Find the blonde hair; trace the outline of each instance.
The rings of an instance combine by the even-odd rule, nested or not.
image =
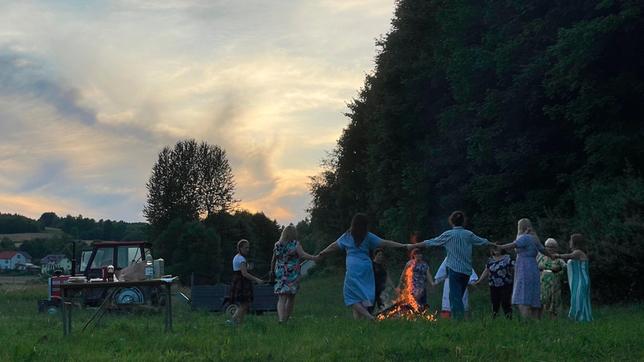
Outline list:
[[[518,221],[517,228],[517,240],[521,235],[528,234],[529,234],[533,236],[538,240],[539,239],[537,234],[533,227],[531,221],[527,218],[523,218]]]
[[[249,241],[245,239],[242,239],[238,241],[237,246],[237,252],[240,253],[241,253],[241,247],[245,244],[249,244]]]
[[[551,247],[558,248],[559,246],[557,240],[553,238],[548,238],[545,242],[545,247]]]
[[[296,227],[292,224],[290,224],[283,228],[280,238],[278,242],[282,243],[297,239],[297,231]]]

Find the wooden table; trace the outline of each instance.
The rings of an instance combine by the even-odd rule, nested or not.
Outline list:
[[[165,310],[165,331],[168,332],[172,331],[172,318],[171,287],[174,279],[165,279],[154,279],[138,281],[118,282],[69,283],[60,285],[61,295],[61,305],[63,328],[63,332],[65,336],[71,334],[72,326],[72,310],[71,303],[67,302],[70,298],[68,292],[73,291],[97,289],[107,289],[112,291],[107,295],[110,299],[117,289],[129,287],[160,287],[165,286],[167,294]],[[104,310],[108,303],[103,303],[95,315]]]

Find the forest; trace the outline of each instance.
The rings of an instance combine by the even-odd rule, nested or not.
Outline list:
[[[367,212],[373,222],[373,230],[385,237],[406,242],[412,230],[431,238],[447,228],[447,215],[458,208],[469,215],[469,228],[497,242],[514,241],[517,220],[525,216],[536,222],[541,240],[553,236],[565,249],[570,233],[581,232],[589,239],[594,298],[601,301],[641,300],[644,295],[644,282],[631,276],[644,269],[644,179],[644,128],[641,120],[644,109],[644,29],[641,1],[432,1],[398,0],[390,32],[377,41],[378,51],[373,72],[367,76],[357,96],[349,103],[348,123],[330,156],[323,161],[323,172],[311,178],[311,230],[317,240],[334,240],[348,225],[353,212]]]

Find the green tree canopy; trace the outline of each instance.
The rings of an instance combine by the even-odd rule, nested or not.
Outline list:
[[[470,228],[497,241],[512,241],[518,219],[526,216],[537,222],[541,236],[557,238],[564,246],[571,232],[583,232],[590,239],[591,267],[595,296],[613,301],[619,298],[608,289],[620,289],[633,298],[644,298],[644,283],[633,279],[626,269],[644,271],[643,222],[638,210],[643,209],[644,130],[641,120],[644,108],[644,43],[639,39],[644,32],[643,3],[631,1],[531,1],[493,2],[402,0],[397,3],[391,31],[379,41],[374,72],[367,76],[363,87],[349,106],[349,122],[320,174],[312,178],[311,228],[330,240],[347,227],[352,213],[359,211],[367,212],[375,222],[372,228],[389,238],[405,241],[412,230],[419,230],[425,235],[435,235],[447,227],[446,216],[454,209],[464,209],[470,217]],[[629,259],[628,269],[617,266]]]

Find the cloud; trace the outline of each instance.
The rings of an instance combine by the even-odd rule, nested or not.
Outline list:
[[[35,97],[53,106],[63,117],[80,121],[87,124],[93,124],[96,120],[96,115],[89,109],[80,104],[80,98],[77,90],[73,88],[64,86],[49,77],[48,72],[42,64],[40,60],[32,56],[5,47],[0,49],[0,96],[7,97]]]
[[[243,1],[135,1],[125,0],[80,7],[66,2],[20,2],[0,4],[0,169],[0,211],[23,212],[33,217],[48,209],[100,218],[141,220],[146,193],[145,184],[160,149],[181,139],[193,138],[222,146],[226,150],[237,182],[237,197],[243,200],[241,206],[264,213],[283,222],[303,219],[310,200],[307,188],[308,177],[319,172],[319,162],[332,147],[348,121],[342,115],[364,81],[364,74],[372,68],[375,38],[388,30],[393,2],[378,0],[275,2]]]

